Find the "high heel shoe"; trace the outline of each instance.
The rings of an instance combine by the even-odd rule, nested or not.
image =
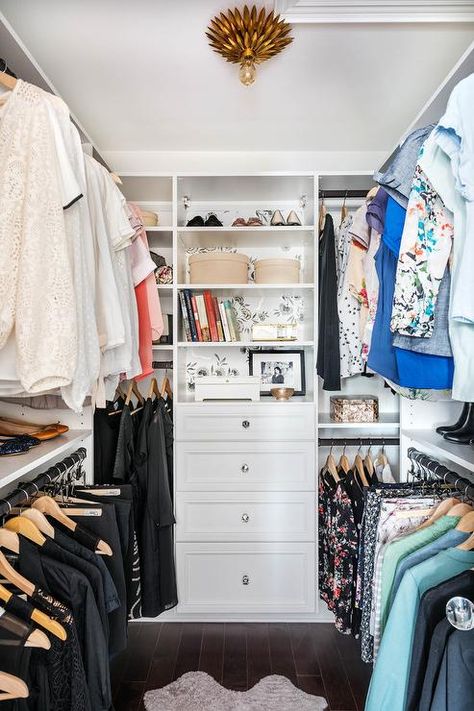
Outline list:
[[[302,224],[298,216],[294,210],[291,210],[287,217],[286,224],[289,226],[302,226]]]
[[[468,410],[466,418],[463,424],[456,430],[448,432],[442,436],[448,441],[455,442],[461,444],[469,444],[474,437],[474,403],[468,403]]]
[[[453,425],[448,425],[440,426],[436,428],[436,432],[441,435],[460,429],[466,421],[468,417],[469,409],[469,403],[464,403],[463,407],[457,421]]]
[[[285,225],[285,221],[282,214],[280,210],[275,210],[272,217],[270,222],[271,226],[283,226]]]

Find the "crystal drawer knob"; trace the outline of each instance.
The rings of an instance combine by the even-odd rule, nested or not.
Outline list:
[[[243,513],[245,514],[242,514],[241,519],[243,523],[248,523],[250,518],[248,514],[247,513]]]
[[[244,429],[248,429],[250,426],[250,422],[248,420],[244,420],[243,422],[242,420],[242,426]]]
[[[249,465],[247,464],[243,464],[241,467],[241,472],[244,473],[248,473],[249,469]]]
[[[249,585],[250,580],[248,575],[244,575],[242,578],[242,584],[245,586]]]

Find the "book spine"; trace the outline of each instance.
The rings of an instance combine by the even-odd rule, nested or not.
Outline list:
[[[194,342],[198,340],[197,333],[196,325],[194,319],[193,311],[191,301],[191,291],[187,289],[184,291],[184,295],[187,313],[190,327],[191,335],[191,340]]]
[[[231,341],[233,342],[237,341],[237,337],[235,332],[233,320],[232,315],[232,308],[230,300],[225,300],[224,304],[226,313],[230,336]]]
[[[217,297],[213,297],[212,301],[213,301],[214,312],[218,334],[218,338],[219,342],[223,342],[225,340],[224,335],[220,312]]]
[[[200,294],[196,295],[196,299],[202,336],[202,340],[206,342],[210,342],[210,335],[204,299],[204,295]]]
[[[210,340],[213,342],[217,342],[219,341],[213,303],[212,298],[210,291],[204,291],[204,298],[210,333]]]
[[[197,334],[197,341],[202,342],[203,339],[201,329],[198,311],[197,306],[196,298],[193,294],[191,297],[191,303],[193,316]]]
[[[224,332],[224,338],[226,342],[230,342],[231,340],[230,333],[227,320],[226,312],[224,304],[224,302],[219,302],[219,309],[221,317],[222,324]]]
[[[183,319],[183,323],[186,339],[187,341],[191,341],[192,339],[190,324],[188,315],[184,293],[180,290],[179,295]]]

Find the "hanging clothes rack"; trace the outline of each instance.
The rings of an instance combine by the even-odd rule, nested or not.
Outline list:
[[[410,460],[419,464],[428,473],[432,475],[435,479],[439,479],[447,484],[451,484],[467,498],[474,502],[474,483],[468,479],[449,469],[444,465],[422,452],[412,447],[408,451],[407,455]]]
[[[172,370],[173,368],[173,361],[153,361],[152,366],[153,369],[158,370],[158,369],[165,370]]]
[[[345,198],[350,199],[358,199],[367,197],[368,188],[361,190],[354,189],[344,190],[335,190],[337,189],[329,190],[325,190],[323,189],[319,190],[319,198],[326,199],[341,199]]]
[[[39,475],[34,479],[28,482],[23,482],[6,497],[0,500],[0,518],[6,515],[15,507],[26,501],[45,487],[64,474],[73,467],[75,467],[85,460],[87,453],[86,449],[82,447],[72,453],[62,461],[52,466],[45,472]]]
[[[341,446],[368,446],[372,445],[391,446],[399,446],[400,442],[398,438],[380,437],[363,437],[359,438],[319,438],[318,441],[319,446],[330,446],[334,447]]]

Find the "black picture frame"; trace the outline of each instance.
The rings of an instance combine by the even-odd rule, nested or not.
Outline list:
[[[302,396],[306,395],[305,363],[305,353],[303,349],[293,350],[281,350],[273,348],[249,349],[249,375],[262,375],[262,363],[270,361],[276,368],[280,368],[285,361],[292,362],[298,357],[298,373],[293,372],[293,385],[289,382],[285,382],[286,377],[283,373],[283,382],[278,383],[272,382],[262,382],[261,396],[271,396],[271,389],[277,387],[294,387],[294,396]],[[261,365],[257,368],[255,367],[257,363]],[[299,372],[299,379],[297,376]]]

